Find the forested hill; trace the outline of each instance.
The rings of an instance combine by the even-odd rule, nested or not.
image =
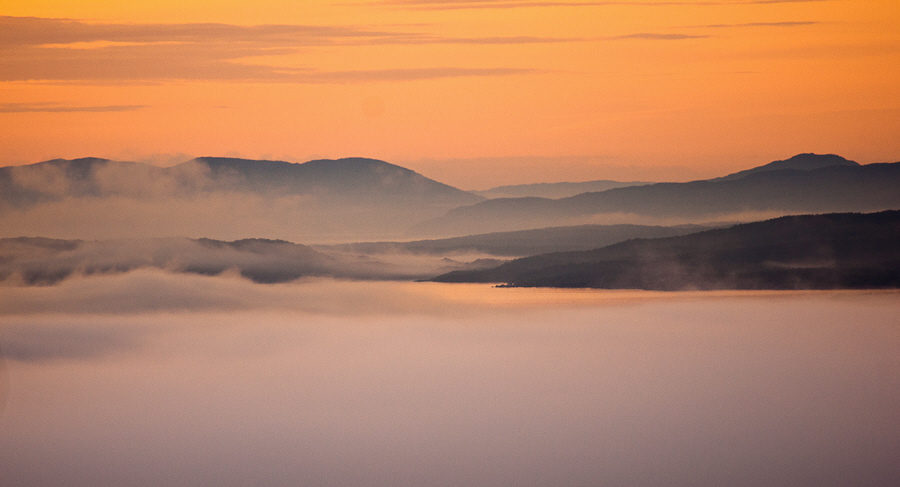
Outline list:
[[[589,251],[552,253],[514,260],[495,268],[478,271],[459,271],[437,276],[436,282],[497,282],[519,287],[547,287],[668,290],[709,289],[867,289],[900,287],[900,211],[892,210],[868,214],[850,213],[790,216],[682,236],[653,239],[636,239]]]

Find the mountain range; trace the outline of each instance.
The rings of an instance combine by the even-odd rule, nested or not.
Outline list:
[[[489,199],[503,198],[536,197],[555,199],[568,197],[587,192],[597,192],[615,188],[651,184],[647,182],[634,181],[630,182],[623,182],[608,180],[594,180],[596,181],[576,182],[540,183],[501,186],[481,191],[473,191],[471,192]]]
[[[441,239],[422,240],[402,242],[364,242],[330,245],[318,245],[314,247],[326,250],[367,255],[378,255],[404,253],[419,255],[430,255],[453,256],[459,254],[484,254],[501,257],[517,257],[557,251],[587,250],[635,238],[655,238],[689,234],[712,228],[708,226],[694,225],[660,226],[622,224],[618,225],[586,225],[555,227],[507,232],[498,232]]]
[[[768,171],[791,170],[799,170],[806,171],[836,166],[844,166],[857,167],[861,165],[856,162],[848,160],[840,156],[832,154],[826,154],[822,155],[809,153],[805,153],[796,155],[788,159],[775,161],[764,165],[741,171],[717,178],[710,179],[714,181],[733,180],[742,178],[749,175]]]
[[[95,158],[67,160],[58,159],[30,165],[0,168],[0,236],[37,235],[62,238],[113,238],[167,236],[187,236],[232,239],[255,237],[309,241],[358,239],[362,236],[398,237],[412,224],[441,215],[453,208],[485,200],[481,197],[433,180],[405,168],[374,159],[356,158],[310,161],[302,164],[279,161],[200,157],[169,168]]]
[[[563,224],[592,223],[611,217],[624,218],[633,223],[650,221],[676,223],[696,223],[721,220],[743,221],[760,219],[760,215],[871,211],[900,208],[900,163],[857,164],[834,155],[801,154],[790,159],[717,179],[678,183],[662,183],[618,188],[557,199],[531,197],[495,199],[453,209],[443,216],[420,224],[413,228],[412,234],[435,235],[451,235],[472,234],[487,231],[507,231]]]
[[[292,281],[304,277],[329,277],[351,279],[412,279],[420,276],[400,267],[374,260],[345,258],[320,252],[306,246],[278,240],[260,239],[245,239],[234,241],[223,241],[203,238],[191,239],[180,237],[140,239],[101,240],[93,241],[19,237],[0,239],[0,280],[25,285],[50,285],[74,275],[95,275],[121,273],[139,269],[163,269],[169,272],[210,275],[229,273],[260,283],[272,283]]]
[[[227,240],[266,238],[315,244],[418,239],[419,243],[405,243],[403,252],[419,252],[430,246],[432,254],[468,248],[497,255],[554,250],[578,250],[586,247],[566,245],[566,241],[595,246],[613,243],[615,227],[585,227],[600,224],[639,224],[647,226],[690,224],[702,225],[746,221],[787,214],[866,211],[900,208],[900,163],[860,164],[835,155],[802,154],[715,179],[678,183],[623,183],[604,181],[499,187],[497,191],[550,194],[608,185],[621,185],[608,190],[586,192],[558,199],[531,197],[489,199],[439,182],[387,162],[363,158],[309,161],[305,163],[214,157],[200,157],[169,168],[95,158],[59,159],[23,166],[0,168],[0,237],[31,235],[68,239],[111,239],[137,237],[181,236]],[[563,227],[570,229],[531,234],[488,237],[484,234]],[[469,236],[462,240],[439,242],[434,238]]]
[[[65,197],[132,195],[144,195],[147,188],[177,195],[217,191],[236,191],[272,195],[309,195],[331,202],[351,202],[358,204],[406,203],[411,205],[456,206],[478,202],[484,198],[425,177],[411,170],[382,161],[364,158],[349,158],[333,160],[315,160],[304,163],[216,157],[200,157],[172,167],[165,168],[134,162],[124,162],[90,157],[70,160],[57,159],[24,166],[0,167],[0,202],[19,207]],[[159,183],[168,184],[167,188],[161,188]]]
[[[121,272],[144,267],[213,275],[232,272],[258,282],[284,282],[311,275],[359,279],[419,279],[441,274],[436,280],[447,282],[496,282],[519,286],[594,287],[658,289],[742,289],[871,288],[900,286],[899,211],[858,214],[900,208],[900,163],[859,164],[835,155],[803,154],[711,180],[645,184],[602,181],[494,188],[505,191],[562,191],[613,183],[621,186],[555,199],[536,197],[486,199],[381,160],[358,158],[302,162],[202,157],[168,168],[96,158],[58,159],[25,166],[0,168],[0,238],[0,257],[0,281],[47,285],[74,274]],[[725,228],[723,221],[740,222],[775,213],[798,215]],[[643,219],[690,223],[663,226],[635,224]],[[404,233],[448,236],[436,239],[399,239]],[[627,224],[584,223],[608,217],[629,220]],[[506,262],[497,258],[532,256]]]
[[[885,211],[869,214],[853,213],[791,216],[699,232],[684,236],[653,239],[634,239],[590,251],[550,253],[514,260],[490,269],[452,272],[433,278],[439,282],[495,282],[517,287],[578,287],[618,289],[675,290],[704,289],[786,289],[897,288],[900,284],[900,211]]]

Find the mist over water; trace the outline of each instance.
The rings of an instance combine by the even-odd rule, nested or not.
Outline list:
[[[600,485],[898,485],[900,477],[900,309],[898,292],[738,292],[678,293],[491,288],[483,285],[364,282],[312,279],[289,284],[259,285],[239,278],[178,275],[146,269],[119,275],[70,279],[51,287],[9,287],[0,294],[0,339],[8,380],[8,396],[0,423],[0,485],[114,485],[495,486]]]

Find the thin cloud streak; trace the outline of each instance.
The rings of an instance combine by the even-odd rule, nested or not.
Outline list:
[[[148,107],[143,105],[117,105],[95,106],[70,106],[58,105],[47,103],[4,103],[0,105],[0,113],[87,113],[118,112],[135,111]]]
[[[524,75],[540,72],[539,70],[515,68],[473,68],[449,67],[327,71],[319,71],[314,69],[241,64],[233,63],[220,53],[210,52],[206,58],[185,53],[176,53],[169,57],[152,52],[140,57],[144,62],[138,62],[126,55],[118,56],[101,56],[83,55],[83,50],[73,56],[63,55],[48,56],[29,62],[23,58],[19,64],[0,59],[0,81],[89,81],[106,82],[112,80],[123,82],[149,80],[232,81],[276,82],[310,84],[382,81],[411,81],[444,78]],[[22,106],[8,106],[10,112],[21,111]],[[63,110],[34,110],[32,106],[30,111],[67,111]],[[116,107],[121,111],[133,107]]]
[[[652,7],[689,6],[720,6],[753,5],[792,3],[805,3],[834,1],[832,0],[755,0],[733,1],[663,1],[659,2],[645,1],[630,2],[626,1],[570,2],[505,0],[402,0],[391,2],[384,2],[380,5],[421,10],[487,9],[535,8],[554,7],[587,7],[620,6]]]
[[[374,69],[321,71],[310,67],[286,67],[240,62],[249,58],[294,55],[303,47],[328,46],[456,44],[467,45],[502,45],[585,41],[579,38],[546,38],[530,36],[458,38],[337,26],[264,25],[250,27],[221,24],[91,24],[70,20],[32,18],[0,17],[0,81],[51,81],[117,83],[182,80],[203,80],[304,83],[337,83],[379,81],[405,81],[468,76],[500,76],[532,73],[537,71],[523,68],[410,67]],[[8,105],[8,111],[67,111],[60,109]],[[141,108],[140,107],[110,107],[109,111]],[[101,107],[86,107],[83,111],[101,111]]]
[[[652,40],[679,40],[692,39],[707,38],[712,36],[706,35],[671,34],[651,33],[637,33],[625,35],[617,36],[605,38],[608,40],[625,40],[629,39]]]
[[[438,36],[414,32],[368,30],[358,27],[342,26],[270,25],[245,26],[222,24],[93,24],[71,20],[0,16],[0,51],[28,46],[49,49],[73,49],[93,51],[119,48],[160,47],[167,45],[230,45],[263,52],[258,54],[271,54],[270,49],[293,49],[301,47],[412,44],[509,44],[575,42],[584,40],[580,38],[548,38],[529,36],[466,38]]]
[[[822,24],[822,22],[816,21],[788,21],[786,22],[761,22],[732,24],[713,24],[697,26],[703,28],[730,28],[753,27],[795,27],[815,25]]]
[[[301,82],[310,83],[344,83],[374,81],[407,81],[476,76],[503,76],[541,73],[541,70],[527,69],[493,68],[480,69],[475,68],[424,68],[420,69],[395,69],[323,72],[310,73],[300,76]]]
[[[436,44],[461,44],[486,45],[536,44],[578,42],[589,40],[585,38],[560,38],[525,36],[496,37],[457,38],[453,37],[434,37],[420,36],[406,39],[393,39],[373,40],[367,43],[367,45],[413,45]]]
[[[331,45],[342,39],[393,37],[401,38],[412,35],[407,33],[366,30],[357,27],[341,26],[273,25],[244,26],[208,23],[176,24],[93,24],[76,20],[27,17],[0,17],[0,47],[5,48],[20,46],[54,45],[102,41],[122,43],[178,42],[182,43],[243,42],[252,45],[290,45],[297,46],[320,45]]]

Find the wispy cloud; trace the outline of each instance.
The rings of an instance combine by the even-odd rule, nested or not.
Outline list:
[[[0,81],[84,81],[101,83],[179,80],[217,80],[316,83],[415,80],[467,76],[496,76],[531,73],[535,71],[521,68],[418,67],[414,66],[388,69],[325,71],[304,67],[284,67],[246,62],[248,58],[296,54],[303,48],[324,46],[459,44],[484,45],[578,42],[581,38],[551,38],[528,36],[496,37],[452,37],[349,26],[266,25],[246,26],[219,24],[95,24],[63,19],[0,17]],[[27,107],[23,105],[8,105],[8,111],[66,111],[61,107]],[[101,111],[99,107],[86,107],[82,111]],[[136,107],[112,107],[122,110]]]
[[[20,59],[15,62],[0,59],[0,81],[42,80],[61,81],[93,81],[105,84],[114,81],[125,83],[141,80],[186,80],[306,83],[342,83],[388,81],[408,81],[455,77],[475,77],[532,74],[538,70],[514,68],[465,68],[461,67],[407,68],[329,71],[304,68],[283,67],[235,63],[221,53],[209,52],[195,55],[176,50],[169,56],[147,51],[140,57],[145,62],[137,62],[125,53],[104,53],[99,55],[76,53],[49,53],[36,59]],[[57,107],[26,106],[11,104],[6,106],[7,112],[26,111],[120,111],[142,108],[139,106],[89,107],[79,110]]]
[[[83,326],[57,324],[29,324],[33,326],[4,326],[0,353],[0,357],[22,362],[44,362],[54,360],[82,360],[101,357],[118,352],[135,350],[142,345],[149,331],[143,327]]]
[[[289,45],[293,46],[332,45],[337,43],[386,38],[402,39],[416,34],[375,30],[349,26],[265,25],[250,26],[210,23],[172,24],[95,24],[75,20],[9,16],[0,18],[0,47],[5,48],[18,46],[57,45],[103,41],[111,43],[146,43],[175,42],[180,43],[243,42],[255,46]]]
[[[679,34],[675,33],[671,34],[655,33],[637,33],[625,35],[617,36],[605,38],[611,40],[639,39],[646,40],[678,40],[691,39],[706,38],[711,36],[705,35],[699,35]]]
[[[467,38],[439,36],[418,32],[391,31],[351,26],[268,25],[244,26],[225,24],[95,24],[72,20],[0,16],[0,49],[30,46],[37,46],[48,49],[60,48],[84,50],[96,50],[110,48],[154,47],[189,44],[210,45],[239,45],[252,50],[344,45],[423,44],[468,43],[475,44],[510,44],[572,42],[582,40],[578,38],[555,38],[524,36]]]
[[[367,44],[392,44],[396,45],[403,44],[462,44],[485,45],[534,44],[558,43],[569,42],[577,42],[590,40],[585,38],[566,38],[525,36],[491,37],[474,37],[468,38],[452,37],[426,36],[422,35],[405,39],[393,39],[373,40]]]
[[[60,113],[93,112],[120,112],[140,110],[147,107],[142,105],[116,105],[94,106],[70,106],[47,103],[4,103],[0,105],[0,113],[17,113],[40,112]]]
[[[475,9],[500,9],[523,8],[560,7],[587,7],[620,6],[650,7],[661,6],[719,6],[765,4],[823,2],[835,0],[718,0],[706,1],[702,0],[672,1],[559,1],[533,0],[398,0],[392,1],[381,2],[381,5],[426,10]]]
[[[750,23],[728,24],[713,24],[697,26],[697,27],[708,28],[730,28],[753,27],[794,27],[807,26],[820,24],[823,22],[815,21],[787,21],[785,22],[758,22]]]
[[[476,68],[424,68],[420,69],[396,69],[345,71],[313,72],[299,75],[295,80],[310,83],[346,83],[368,81],[404,81],[475,76],[503,76],[539,73],[541,70],[525,69],[495,68],[482,69]]]

